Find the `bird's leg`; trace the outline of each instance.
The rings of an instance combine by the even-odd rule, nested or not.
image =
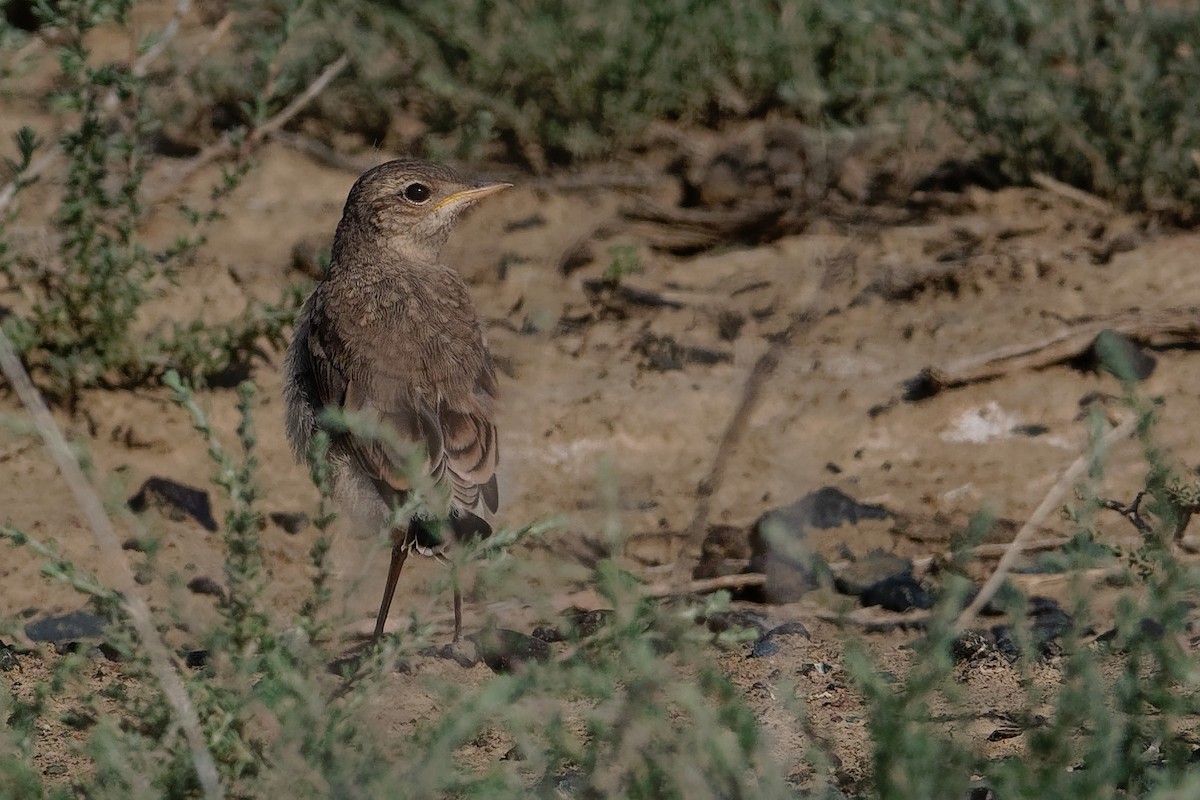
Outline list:
[[[398,541],[393,544],[388,575],[384,593],[377,619],[373,640],[377,641],[382,635],[400,574],[408,555],[408,551],[403,541]]]
[[[460,638],[462,622],[462,594],[456,582],[453,592],[454,630],[452,643],[457,644]]]
[[[453,600],[454,630],[452,643],[457,644],[460,638],[462,623],[462,594],[459,582],[459,578],[457,566],[452,560],[448,560],[448,564],[450,568],[453,591]]]

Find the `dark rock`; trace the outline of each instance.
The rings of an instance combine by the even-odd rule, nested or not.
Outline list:
[[[983,634],[978,631],[966,631],[953,641],[951,652],[955,663],[971,663],[985,659],[996,650],[994,640],[989,636]]]
[[[860,603],[864,606],[879,606],[889,611],[902,612],[914,609],[928,609],[933,607],[933,600],[930,594],[915,578],[910,572],[902,575],[891,576],[865,589],[860,596]]]
[[[1111,374],[1124,382],[1144,381],[1153,373],[1157,363],[1156,358],[1127,336],[1110,329],[1105,329],[1099,333],[1088,349],[1070,362],[1072,366],[1083,371],[1093,372],[1102,370]]]
[[[563,613],[564,623],[558,626],[539,626],[532,631],[531,635],[535,638],[548,643],[566,641],[574,636],[580,639],[591,636],[611,620],[615,612],[607,609],[587,610],[579,608],[572,608]]]
[[[750,658],[757,658],[766,657],[774,655],[780,651],[780,645],[772,639],[768,637],[764,637],[755,642],[748,656]]]
[[[7,672],[19,667],[18,657],[14,648],[10,645],[0,640],[0,671]]]
[[[810,662],[803,664],[797,669],[797,673],[804,676],[813,675],[823,676],[828,674],[834,670],[831,665],[823,661],[821,662]]]
[[[76,611],[62,616],[52,617],[29,623],[24,628],[26,636],[31,640],[37,642],[49,642],[57,645],[82,639],[102,637],[107,623],[104,619],[94,614],[82,611]]]
[[[811,641],[811,634],[803,623],[796,621],[782,624],[773,628],[766,633],[764,637],[779,637],[796,635],[800,635]]]
[[[209,595],[221,598],[225,597],[224,589],[212,578],[205,576],[198,576],[191,579],[186,585],[189,590],[196,594]]]
[[[761,637],[767,629],[764,617],[751,611],[741,610],[720,611],[700,618],[696,621],[706,626],[709,631],[715,634],[720,634],[730,630],[747,629],[755,629]]]
[[[270,521],[287,533],[293,535],[301,533],[309,524],[310,520],[307,514],[300,512],[270,512],[269,517]]]
[[[779,652],[780,648],[777,638],[800,635],[811,641],[811,635],[805,626],[799,622],[788,622],[764,632],[754,644],[748,657],[754,658],[770,656]]]
[[[1056,601],[1047,597],[1035,596],[1030,599],[1027,617],[1030,623],[1030,637],[1041,658],[1051,657],[1061,653],[1060,637],[1072,629],[1073,621],[1070,615],[1066,613]],[[1021,656],[1020,642],[1010,625],[997,625],[992,627],[991,634],[996,649],[1010,661],[1014,661]]]
[[[185,658],[185,664],[190,668],[200,668],[205,666],[208,662],[209,652],[205,649],[194,649],[187,652]]]
[[[218,526],[213,516],[209,496],[206,491],[185,485],[164,477],[152,477],[147,479],[139,490],[128,502],[129,508],[136,513],[141,513],[152,505],[164,510],[171,519],[178,521],[190,517],[211,533],[218,530]]]
[[[896,554],[876,548],[863,557],[859,558],[835,577],[834,584],[838,591],[846,595],[860,596],[869,588],[888,578],[911,575],[913,566],[911,561]]]
[[[730,310],[721,310],[718,314],[717,318],[718,334],[722,340],[729,341],[735,341],[740,335],[743,327],[746,321],[746,317],[740,313]]]
[[[693,572],[693,578],[700,579],[719,577],[744,571],[744,562],[752,557],[748,534],[743,528],[726,525],[712,525],[702,543],[700,559]]]
[[[478,663],[478,659],[474,658],[464,651],[458,643],[451,642],[439,647],[424,648],[419,654],[429,657],[439,658],[453,661],[465,670],[471,668]],[[406,668],[398,671],[409,672]]]
[[[480,659],[494,672],[503,674],[514,671],[521,665],[532,661],[543,662],[549,660],[551,654],[549,646],[546,642],[513,630],[496,628],[483,631],[475,637],[475,643]]]
[[[892,516],[888,510],[880,506],[862,504],[834,487],[823,487],[788,506],[768,511],[757,520],[750,536],[751,556],[751,570],[763,572],[766,579],[763,589],[766,602],[779,603],[793,602],[818,585],[818,579],[829,572],[823,559],[810,551],[805,542],[809,528],[832,529],[847,523],[856,524],[862,520],[881,520]]]
[[[1036,639],[1042,641],[1059,638],[1069,632],[1073,626],[1073,621],[1070,615],[1052,598],[1041,596],[1030,597],[1028,614],[1032,623],[1032,631]]]
[[[1050,430],[1047,426],[1038,424],[1025,424],[1015,426],[1010,430],[1013,434],[1025,436],[1033,438],[1046,434]]]
[[[116,662],[121,662],[126,660],[126,653],[121,649],[106,641],[102,641],[97,646],[98,651],[109,661]]]
[[[64,725],[77,730],[85,730],[95,724],[96,720],[95,716],[82,709],[73,708],[67,710],[60,716],[60,720]]]

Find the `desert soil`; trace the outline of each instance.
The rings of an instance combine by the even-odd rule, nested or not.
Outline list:
[[[701,542],[682,538],[753,366],[797,312],[813,315],[784,348],[712,497],[709,523],[748,528],[761,514],[827,485],[926,525],[865,524],[809,533],[814,549],[834,563],[880,548],[914,559],[944,553],[949,532],[981,508],[1018,523],[1028,516],[1088,441],[1080,400],[1121,391],[1111,375],[1060,364],[945,391],[924,401],[889,403],[918,371],[1053,335],[1082,318],[1200,303],[1200,239],[1048,190],[969,188],[890,221],[865,206],[860,220],[815,218],[803,231],[760,245],[732,244],[686,257],[652,249],[653,234],[624,222],[620,212],[639,193],[668,205],[678,198],[678,182],[651,156],[604,166],[602,173],[650,176],[643,189],[610,189],[592,173],[535,178],[493,168],[517,187],[483,205],[458,228],[444,255],[469,281],[501,372],[502,525],[516,526],[551,516],[562,518],[546,547],[521,547],[535,593],[551,604],[568,596],[589,541],[605,541],[606,493],[615,484],[626,567],[654,582],[669,578],[674,558],[696,559]],[[252,299],[273,299],[302,276],[292,266],[296,243],[327,243],[355,175],[273,142],[256,152],[254,167],[176,287],[164,285],[139,322],[148,331],[174,320],[232,318]],[[776,680],[790,681],[851,778],[870,768],[862,709],[842,670],[844,630],[811,612],[853,607],[853,600],[822,590],[794,605],[746,605],[774,622],[803,621],[812,636],[780,639],[780,652],[760,659],[736,649],[717,656],[760,717],[786,770],[804,774],[804,742],[774,693]],[[206,488],[214,469],[188,417],[160,388],[86,394],[74,416],[58,409],[57,419],[94,460],[97,482],[118,507],[150,475]],[[0,428],[0,510],[4,522],[55,545],[78,564],[111,581],[116,573],[99,558],[88,529],[48,456],[19,425]],[[162,537],[154,579],[142,588],[159,608],[175,603],[193,619],[211,618],[214,602],[166,578],[221,577],[221,536],[153,511],[120,524]],[[313,511],[316,493],[284,442],[279,354],[271,350],[253,364],[263,511]],[[1144,393],[1161,399],[1158,437],[1180,465],[1199,464],[1200,362],[1194,350],[1163,348]],[[40,561],[24,548],[0,552],[0,619],[21,621],[81,608],[81,596],[39,575]],[[336,610],[348,633],[369,627],[387,562],[371,542],[338,527]],[[281,624],[295,612],[309,585],[312,527],[294,535],[268,524],[262,535],[269,603]],[[1017,672],[1001,659],[962,670],[973,719],[965,731],[996,755],[1021,751],[1021,737],[988,744],[997,718],[1019,698]],[[652,306],[592,295],[586,285],[609,267],[611,244],[632,247],[643,268],[626,283],[668,297],[672,304]],[[396,610],[445,621],[448,599],[437,564],[409,561]],[[395,674],[380,702],[385,730],[399,731],[434,712],[413,674]],[[730,355],[727,360],[656,370],[635,346],[648,333]],[[1103,495],[1128,500],[1141,487],[1145,466],[1135,442],[1116,446],[1100,486]],[[475,630],[490,618],[526,631],[536,613],[516,611],[510,597],[474,593],[467,599],[466,628]],[[903,675],[916,630],[863,634],[881,669]],[[235,392],[215,387],[200,396],[224,442],[234,445]],[[492,673],[432,657],[417,661],[416,672],[478,685]],[[4,135],[19,121],[46,125],[52,119],[29,94],[0,106]],[[47,770],[71,763],[69,730],[45,730],[39,760]],[[1071,601],[1070,580],[1045,575],[1019,578],[1029,591]],[[151,239],[168,242],[178,221],[168,203],[146,223]],[[1116,513],[1097,520],[1102,541],[1127,542],[1134,529]],[[54,656],[47,651],[4,679],[28,688]],[[33,191],[15,234],[38,237],[40,193]],[[586,241],[596,258],[567,275],[559,269],[563,255]],[[881,290],[940,264],[946,275],[901,293]],[[463,756],[485,764],[508,748],[498,741],[474,747]],[[211,169],[196,175],[183,190],[201,197],[216,175]],[[1040,536],[1073,534],[1067,519],[1052,514]],[[1052,659],[1034,677],[1052,688],[1059,674]],[[21,409],[6,391],[0,411],[20,420]],[[101,663],[96,680],[119,671],[119,665]],[[173,630],[173,646],[188,647],[188,633]],[[982,559],[974,568],[984,578],[996,562]],[[745,320],[732,337],[727,320]],[[226,506],[214,492],[217,519]]]

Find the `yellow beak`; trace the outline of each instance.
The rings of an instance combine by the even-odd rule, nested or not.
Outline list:
[[[453,193],[442,200],[434,207],[435,211],[448,206],[458,206],[467,205],[512,186],[509,182],[487,182]]]

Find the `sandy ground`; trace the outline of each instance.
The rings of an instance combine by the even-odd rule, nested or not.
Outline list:
[[[1032,189],[966,190],[953,203],[901,224],[814,222],[805,232],[757,247],[733,246],[684,259],[656,251],[617,214],[631,193],[515,177],[516,188],[479,208],[457,231],[444,255],[469,281],[501,371],[502,523],[513,527],[554,515],[563,518],[548,547],[521,549],[534,593],[552,599],[575,587],[576,555],[603,536],[605,481],[615,481],[627,566],[654,581],[666,576],[676,551],[695,559],[700,542],[679,539],[695,515],[698,493],[753,366],[795,312],[815,309],[817,318],[785,348],[712,499],[711,522],[747,527],[761,514],[827,484],[916,520],[948,519],[960,524],[981,508],[1007,520],[1024,520],[1086,443],[1080,399],[1120,390],[1113,377],[1061,365],[955,389],[871,415],[922,369],[1053,335],[1081,317],[1200,303],[1200,237],[1097,211],[1057,194]],[[292,248],[303,239],[328,240],[355,175],[320,164],[282,145],[268,145],[177,287],[164,285],[139,322],[146,329],[199,314],[215,322],[234,316],[250,298],[272,299],[301,276],[292,268]],[[842,631],[808,613],[813,606],[839,607],[848,601],[825,592],[799,604],[757,608],[774,621],[804,620],[813,637],[784,639],[779,654],[753,660],[737,650],[719,657],[775,739],[775,752],[790,772],[804,773],[803,741],[770,687],[788,678],[852,777],[866,773],[865,722],[842,667]],[[206,487],[214,470],[186,414],[159,388],[127,392],[89,392],[76,415],[57,418],[93,458],[98,482],[117,507],[150,475]],[[47,455],[17,426],[0,427],[0,517],[108,580],[113,578]],[[161,537],[154,580],[143,588],[158,609],[174,604],[195,620],[211,618],[214,601],[169,582],[168,575],[221,577],[221,536],[150,512],[120,524]],[[278,352],[268,352],[253,368],[263,511],[312,511],[316,496],[305,470],[294,464],[283,435]],[[1200,361],[1190,349],[1163,349],[1144,391],[1161,399],[1160,443],[1182,465],[1200,464]],[[38,559],[23,549],[0,550],[0,620],[20,620],[80,608],[79,595],[40,576]],[[369,625],[385,567],[372,543],[339,528],[336,612],[349,629]],[[945,551],[948,525],[918,525],[903,532],[887,524],[814,532],[811,542],[832,561],[881,547],[915,559]],[[294,613],[309,587],[312,527],[294,536],[268,524],[262,535],[270,607],[282,621]],[[1018,675],[1005,663],[991,662],[962,674],[977,718],[965,730],[982,744],[1017,698]],[[609,245],[630,245],[644,268],[628,282],[669,296],[678,307],[602,306],[584,288],[609,265]],[[729,361],[662,372],[649,368],[634,346],[647,332],[730,354]],[[449,603],[437,565],[409,562],[397,606],[443,620]],[[431,712],[411,675],[396,674],[383,701],[385,727],[401,728]],[[1115,447],[1101,490],[1127,500],[1140,488],[1145,467],[1133,442]],[[891,300],[864,289],[937,263],[957,265],[952,277]],[[869,635],[882,670],[905,672],[913,631]],[[213,388],[199,398],[227,445],[234,444],[235,393]],[[594,262],[564,277],[557,264],[569,247],[608,222],[613,232],[596,238]],[[507,597],[473,593],[465,609],[468,630],[495,614],[516,628],[526,620],[504,618]],[[476,685],[491,676],[488,669],[427,658],[416,670]],[[173,211],[162,207],[147,222],[149,237],[167,242],[177,222]],[[1102,538],[1123,542],[1133,530],[1115,514],[1098,520]],[[18,97],[9,104],[34,125],[49,118],[35,103]],[[721,338],[720,319],[732,311],[746,320],[734,339]],[[1068,581],[1045,578],[1035,591],[1069,600]],[[47,732],[46,765],[66,759],[52,741],[68,734]],[[665,175],[645,191],[669,199],[675,183]],[[35,214],[21,217],[14,234],[36,238]],[[468,755],[483,762],[504,753],[497,742]],[[1019,737],[987,746],[997,755],[1019,751]],[[201,196],[215,175],[209,170],[186,189]],[[1053,664],[1039,668],[1037,679],[1052,687],[1058,675]],[[1046,533],[1071,534],[1070,524],[1055,514]],[[5,392],[0,410],[19,419],[16,401]],[[33,661],[17,682],[36,680],[40,667]],[[1041,436],[1015,434],[1018,426],[1043,426]],[[188,647],[188,633],[171,631],[172,645]],[[31,192],[26,207],[36,210],[43,195]],[[226,505],[214,494],[218,520]]]

